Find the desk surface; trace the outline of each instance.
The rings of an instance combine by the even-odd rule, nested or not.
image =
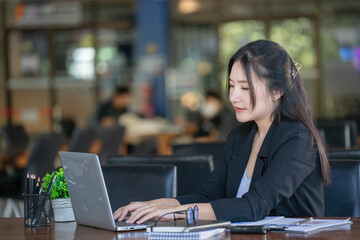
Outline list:
[[[107,240],[128,239],[148,239],[148,234],[143,231],[117,233],[105,230],[78,225],[74,222],[66,223],[54,223],[50,226],[46,227],[28,228],[24,228],[23,218],[0,218],[0,239],[50,239],[61,240],[84,239],[88,240],[97,239]],[[354,224],[346,225],[311,234],[276,233],[258,234],[232,234],[227,230],[225,234],[219,235],[208,239],[214,239],[218,240],[223,239],[229,240],[230,239],[266,240],[299,239],[303,239],[307,238],[318,239],[334,239],[338,240],[347,239],[360,239],[360,218],[351,218]]]

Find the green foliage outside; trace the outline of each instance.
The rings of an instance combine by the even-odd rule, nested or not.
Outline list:
[[[237,50],[242,46],[249,42],[254,41],[260,39],[265,39],[265,25],[262,21],[250,20],[245,21],[241,21],[225,23],[220,26],[219,31],[220,44],[219,55],[222,71],[226,71],[227,64],[230,58],[235,52]]]
[[[294,60],[302,64],[305,69],[311,68],[315,66],[316,62],[316,56],[314,44],[314,26],[311,20],[307,18],[298,18],[294,19],[290,19],[275,21],[272,22],[271,26],[270,35],[270,39],[278,43],[283,46]]]
[[[287,50],[294,60],[302,64],[303,68],[302,73],[307,70],[314,68],[316,63],[316,56],[313,39],[314,29],[312,21],[306,18],[295,18],[293,19],[274,20],[270,22],[269,35],[270,39],[280,44]],[[265,33],[265,23],[260,20],[246,20],[242,21],[231,22],[222,24],[219,28],[219,33],[220,43],[219,50],[219,58],[221,66],[221,73],[222,79],[226,79],[227,64],[232,54],[242,46],[252,41],[266,38]],[[226,89],[226,81],[222,81],[222,87],[225,92]]]
[[[305,68],[314,67],[316,61],[316,57],[314,48],[313,39],[314,30],[312,20],[305,18],[298,18],[294,19],[288,19],[277,21],[272,21],[270,28],[270,39],[282,45],[296,61],[301,63]],[[244,21],[239,21],[222,24],[219,29],[220,45],[219,57],[222,66],[222,70],[226,70],[227,63],[233,53],[246,43],[260,39],[265,39],[265,23],[261,21],[249,20]]]
[[[46,176],[42,179],[43,183],[43,187],[42,191],[43,193],[47,191],[47,190],[51,184],[51,182],[56,174],[56,178],[53,184],[53,186],[51,190],[51,199],[65,198],[69,198],[69,194],[67,185],[62,168],[60,168],[59,171],[55,171],[51,174],[47,173]]]
[[[239,21],[226,23],[222,24],[219,28],[219,59],[221,66],[221,74],[223,81],[221,81],[222,85],[223,92],[226,92],[226,74],[228,62],[231,56],[242,46],[252,41],[261,39],[265,39],[265,25],[262,21],[250,20],[245,21]]]

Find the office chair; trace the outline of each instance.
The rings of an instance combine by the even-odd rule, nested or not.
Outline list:
[[[143,164],[173,165],[177,166],[177,191],[178,195],[184,195],[193,193],[198,190],[199,187],[209,176],[214,167],[212,155],[210,155],[177,156],[171,155],[167,156],[151,155],[146,156],[146,155],[141,156],[131,155],[127,155],[125,156],[113,156],[109,158],[109,165],[120,164]]]
[[[74,120],[70,118],[64,118],[60,120],[60,123],[61,131],[65,137],[65,140],[63,140],[67,143],[69,142],[76,127],[76,124]]]
[[[29,137],[25,131],[24,127],[20,125],[12,125],[8,126],[5,126],[1,128],[3,139],[4,137],[5,144],[6,146],[4,151],[8,154],[20,154],[26,151],[29,143]]]
[[[89,150],[91,146],[97,138],[97,132],[95,128],[85,128],[81,129],[75,129],[70,140],[69,147],[69,151],[74,152],[85,152],[85,153],[89,152]]]
[[[51,173],[54,169],[54,164],[55,158],[63,142],[63,138],[62,134],[56,133],[45,133],[37,136],[34,141],[30,154],[27,165],[25,169],[18,169],[16,176],[9,176],[3,177],[0,181],[0,198],[8,198],[7,204],[8,204],[5,208],[8,212],[4,215],[10,214],[9,211],[13,210],[8,206],[14,205],[11,199],[22,199],[21,194],[26,191],[26,177],[27,173],[34,174],[42,178],[47,172]],[[13,209],[15,212],[15,216],[17,216],[16,209]]]
[[[221,117],[221,124],[219,128],[219,136],[218,141],[221,142],[226,142],[228,135],[233,129],[240,125],[240,124],[237,120],[234,112],[233,110],[231,111],[226,111]]]
[[[29,161],[26,170],[28,172],[42,177],[46,175],[47,172],[51,173],[54,169],[54,162],[57,155],[63,143],[63,135],[59,133],[51,132],[53,133],[47,133],[41,134],[36,138],[32,149],[29,157]]]
[[[317,123],[317,127],[321,135],[325,141],[328,148],[331,149],[348,149],[352,148],[357,147],[357,127],[355,121],[335,120],[333,121],[321,121]]]
[[[173,155],[207,155],[209,154],[213,156],[214,166],[216,166],[221,160],[222,159],[225,146],[225,142],[210,142],[208,143],[197,143],[185,144],[173,145],[172,148]]]
[[[332,183],[324,188],[325,208],[325,217],[360,217],[360,160],[344,159],[332,159],[330,160],[332,179]]]
[[[351,159],[360,160],[360,149],[343,149],[339,150],[330,150],[328,151],[328,155],[329,159]]]
[[[143,139],[138,143],[132,146],[131,150],[129,154],[134,155],[156,155],[158,146],[157,139],[154,137],[149,137],[151,138],[147,138]]]
[[[176,166],[170,165],[125,165],[121,164],[121,165],[102,166],[102,170],[108,193],[111,205],[113,211],[134,201],[146,201],[158,198],[171,198],[176,196],[176,180],[177,176],[176,171]]]
[[[102,138],[102,144],[101,149],[99,154],[99,158],[101,162],[102,166],[103,165],[107,164],[108,157],[112,155],[118,155],[119,153],[120,144],[123,142],[124,132],[125,134],[125,128],[121,126],[116,126],[114,127],[106,128],[104,132],[104,134]]]

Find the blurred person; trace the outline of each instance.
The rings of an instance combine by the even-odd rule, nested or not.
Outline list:
[[[221,95],[214,91],[210,91],[205,94],[204,99],[199,110],[195,111],[188,111],[186,114],[186,120],[181,118],[178,120],[177,118],[177,124],[184,126],[184,134],[192,136],[195,142],[205,142],[226,141],[226,137],[230,131],[238,125],[237,121],[234,119],[233,114],[228,108],[223,101]]]
[[[219,135],[219,129],[222,123],[222,115],[226,113],[223,106],[223,102],[220,95],[212,91],[210,91],[205,94],[205,98],[203,103],[200,109],[200,116],[197,123],[197,129],[193,136],[197,142],[201,142],[216,141]]]
[[[185,215],[175,213],[189,209],[193,209],[197,206],[199,219],[218,220],[228,220],[233,222],[258,220],[270,215],[291,217],[324,216],[324,194],[323,187],[330,182],[330,167],[323,142],[317,129],[313,123],[303,83],[299,73],[300,67],[279,44],[266,40],[258,40],[242,47],[230,58],[228,66],[228,93],[229,99],[235,110],[237,120],[242,123],[229,134],[224,152],[223,158],[212,173],[208,180],[202,184],[198,191],[192,194],[175,198],[164,198],[141,202],[133,202],[114,211],[114,220],[122,221],[129,212],[128,223],[142,223],[149,219],[165,219],[184,218]]]
[[[118,123],[119,118],[124,114],[128,112],[128,106],[130,105],[132,98],[132,96],[129,88],[125,86],[119,86],[121,87],[117,87],[111,99],[100,106],[96,114],[96,118],[98,123],[103,127],[109,127],[117,125]]]

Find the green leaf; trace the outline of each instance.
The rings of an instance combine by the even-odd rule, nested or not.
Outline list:
[[[68,188],[66,182],[62,168],[60,168],[59,171],[55,171],[50,174],[48,172],[42,180],[43,182],[43,188],[42,193],[47,192],[48,188],[51,186],[51,182],[55,175],[56,175],[56,179],[53,184],[51,191],[51,199],[62,198],[69,198]]]

